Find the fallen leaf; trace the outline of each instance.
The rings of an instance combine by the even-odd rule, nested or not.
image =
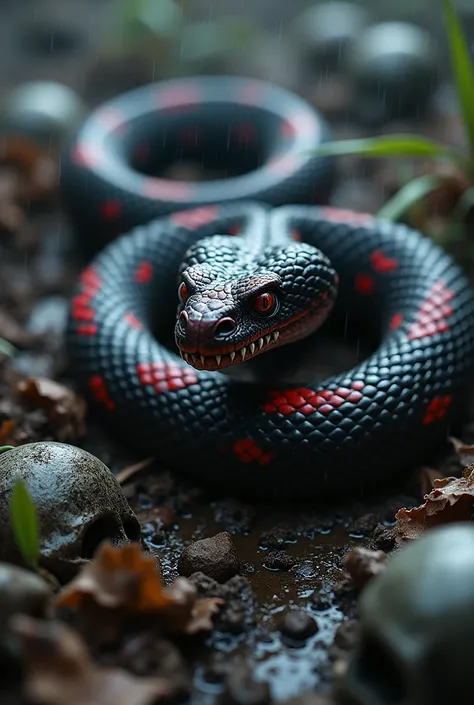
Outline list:
[[[466,468],[472,464],[474,464],[474,445],[467,445],[462,442],[454,437],[452,437],[449,439],[452,444],[457,455],[460,463],[463,468]]]
[[[126,631],[129,623],[136,622],[139,616],[146,617],[148,627],[151,622],[164,633],[194,634],[212,629],[212,618],[225,602],[219,598],[198,598],[195,586],[185,578],[178,578],[168,587],[164,587],[156,558],[144,552],[138,543],[125,544],[119,547],[114,547],[106,541],[97,551],[94,559],[83,567],[74,580],[65,587],[55,599],[55,607],[67,607],[80,613],[85,629],[92,622],[96,631],[98,622],[104,627],[100,630],[104,639],[113,639],[122,631]]]
[[[420,488],[420,493],[422,497],[427,494],[433,489],[435,480],[442,479],[444,475],[437,469],[426,466],[423,466],[418,469],[418,477]]]
[[[77,633],[67,625],[58,621],[39,621],[21,614],[11,619],[11,629],[19,638],[26,663],[26,671],[24,687],[26,696],[34,705],[153,705],[161,699],[168,699],[175,694],[172,682],[161,678],[146,677],[138,677],[119,668],[100,668],[94,665],[84,644]]]
[[[126,467],[116,474],[116,478],[120,485],[127,481],[131,477],[143,469],[147,467],[152,463],[154,459],[152,456],[143,460],[133,464]]]
[[[6,419],[0,423],[0,445],[15,445],[12,442],[14,433],[16,429],[16,423],[10,419]]]
[[[347,554],[344,561],[344,565],[351,578],[353,584],[356,589],[360,590],[373,578],[385,570],[387,561],[387,555],[384,551],[378,550],[372,550],[360,547],[357,547]]]
[[[41,408],[47,410],[49,423],[57,438],[60,442],[75,441],[86,433],[85,421],[86,413],[86,404],[83,398],[77,395],[73,391],[61,384],[46,378],[34,378],[30,377],[17,381],[15,390],[18,396],[28,404],[30,408]]]
[[[397,545],[419,538],[428,530],[438,525],[462,521],[471,521],[473,516],[474,496],[474,463],[465,469],[461,478],[449,477],[435,480],[433,490],[424,496],[425,503],[412,509],[401,508],[395,516],[397,523],[394,527]]]

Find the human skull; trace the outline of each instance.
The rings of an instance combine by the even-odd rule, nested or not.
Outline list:
[[[472,646],[474,639],[474,527],[466,523],[448,525],[430,531],[422,538],[405,547],[391,559],[386,570],[371,581],[360,597],[361,636],[360,642],[351,659],[340,691],[341,701],[361,705],[445,705],[450,702],[459,705],[471,705],[473,701],[472,686]]]
[[[40,538],[40,564],[62,581],[67,581],[75,574],[80,566],[93,556],[95,550],[103,540],[108,539],[116,545],[140,538],[140,526],[137,518],[129,506],[119,484],[111,472],[100,460],[84,450],[71,445],[54,442],[37,442],[23,445],[0,454],[0,561],[18,563],[22,562],[12,529],[10,502],[15,484],[20,478],[25,482],[36,508],[39,522]]]

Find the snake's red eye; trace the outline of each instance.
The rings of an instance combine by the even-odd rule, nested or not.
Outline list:
[[[188,297],[188,291],[185,282],[182,282],[179,287],[178,290],[178,294],[179,298],[182,303],[185,303]]]
[[[265,292],[257,296],[253,304],[254,308],[256,312],[262,315],[268,316],[273,314],[277,310],[278,304],[278,300],[275,294],[269,292]]]

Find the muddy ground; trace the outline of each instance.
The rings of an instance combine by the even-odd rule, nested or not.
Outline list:
[[[122,483],[126,496],[140,518],[145,542],[161,561],[166,581],[177,576],[177,561],[184,547],[196,540],[226,530],[232,534],[242,566],[241,575],[219,589],[214,584],[200,584],[203,594],[223,594],[229,601],[214,630],[199,646],[184,654],[193,671],[192,702],[211,703],[224,692],[228,702],[258,704],[269,700],[267,688],[256,685],[243,687],[250,672],[257,683],[268,683],[271,697],[281,700],[309,691],[327,692],[330,688],[334,662],[355,639],[356,595],[343,570],[343,558],[352,547],[374,545],[389,550],[389,539],[380,527],[391,527],[398,508],[417,505],[429,485],[429,474],[421,468],[407,469],[399,483],[374,498],[362,494],[337,505],[283,506],[271,502],[257,505],[227,496],[216,496],[207,488],[181,481],[155,461]],[[16,441],[44,440],[57,437],[43,409],[28,410],[24,402],[13,400],[9,389],[12,370],[24,375],[72,382],[61,340],[68,299],[81,265],[71,226],[57,205],[30,210],[25,222],[5,229],[0,239],[0,335],[19,348],[15,358],[2,357],[3,398],[0,402],[1,420],[17,419]],[[91,37],[91,51],[76,55],[70,53],[44,58],[45,49],[30,47],[21,61],[5,63],[13,68],[3,76],[4,88],[25,79],[47,77],[64,79],[94,103],[103,95],[148,79],[136,66],[123,62],[109,74],[96,60],[97,47]],[[376,211],[398,180],[393,166],[383,163],[363,163],[353,158],[339,161],[339,179],[332,203],[355,209]],[[364,135],[364,129],[350,118],[345,87],[336,82],[313,80],[300,91],[324,110],[335,126],[335,135]],[[144,458],[103,430],[90,414],[85,438],[77,441],[118,473]],[[364,352],[363,341],[331,341],[326,350],[311,351],[305,370],[295,370],[295,379],[306,373],[324,374],[354,363]],[[427,121],[402,126],[451,140],[460,134],[459,122],[444,101],[439,110],[431,113]],[[303,638],[296,624],[285,636],[279,628],[285,614],[298,607],[313,617],[318,628],[311,636]],[[447,443],[443,451],[426,463],[445,474],[461,471]],[[474,435],[474,413],[463,428],[452,430],[469,443]],[[465,244],[456,245],[455,254],[472,271],[471,254]],[[17,28],[31,16],[25,4],[21,12],[11,9]],[[89,2],[89,13],[102,13],[102,2]],[[241,680],[242,688],[229,685],[229,677]],[[401,126],[387,123],[380,130],[393,131]],[[248,671],[237,669],[242,660],[248,663]],[[9,172],[4,171],[0,177],[8,182]],[[43,58],[34,58],[34,52],[43,52]]]

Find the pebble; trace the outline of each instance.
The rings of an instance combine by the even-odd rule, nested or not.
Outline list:
[[[292,642],[303,642],[318,632],[318,624],[312,616],[303,610],[291,610],[286,613],[280,623],[279,628],[281,634]]]
[[[270,688],[268,682],[259,682],[254,679],[251,669],[246,663],[235,666],[226,677],[225,688],[220,699],[219,705],[268,705],[271,701]]]
[[[212,537],[196,541],[185,549],[178,560],[178,570],[181,575],[188,577],[197,572],[203,573],[221,583],[228,580],[240,572],[240,563],[231,535],[227,532],[222,532]]]

